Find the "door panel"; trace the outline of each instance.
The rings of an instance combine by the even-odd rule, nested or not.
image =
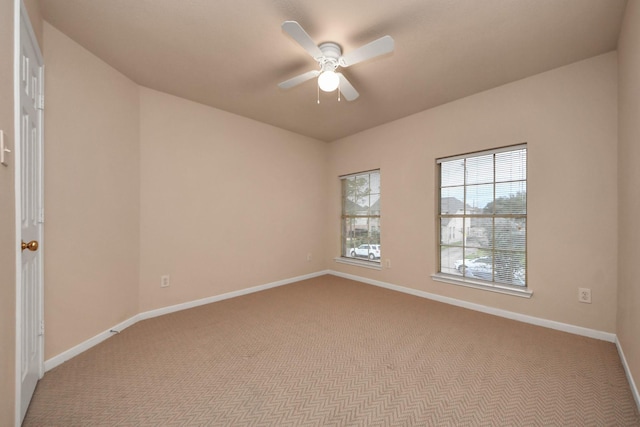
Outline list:
[[[20,420],[24,419],[29,404],[37,383],[43,372],[43,356],[42,299],[43,295],[42,248],[43,225],[41,216],[43,199],[42,195],[43,179],[42,144],[42,116],[43,64],[40,52],[23,5],[21,7],[19,74],[19,146],[16,171],[18,175],[16,179],[20,186],[17,195],[20,199],[16,205],[19,210],[16,217],[20,219],[18,242],[21,246],[20,259],[20,274],[17,285],[17,307],[19,311],[17,318],[17,334],[20,342],[17,348],[19,354],[17,358],[19,378],[20,402]],[[39,242],[26,248],[24,243]]]

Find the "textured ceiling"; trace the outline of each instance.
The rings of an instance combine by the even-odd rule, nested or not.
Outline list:
[[[614,0],[267,0],[41,0],[42,13],[48,22],[140,85],[195,101],[325,141],[331,141],[469,95],[615,49],[626,1]],[[297,20],[316,43],[331,41],[341,44],[344,54],[387,33],[395,39],[395,52],[342,70],[361,95],[353,102],[337,101],[337,93],[320,93],[320,105],[316,103],[317,91],[314,79],[288,90],[278,88],[277,83],[318,67],[317,63],[280,28],[284,20]]]

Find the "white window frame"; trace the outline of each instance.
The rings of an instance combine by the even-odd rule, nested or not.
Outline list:
[[[466,197],[468,185],[466,175],[466,161],[475,157],[493,155],[495,164],[495,154],[527,149],[527,143],[494,149],[436,159],[438,181],[437,185],[438,201],[436,208],[437,230],[437,266],[438,272],[430,276],[436,281],[495,292],[529,298],[533,293],[528,285],[526,270],[528,266],[525,260],[524,286],[507,284],[492,280],[483,280],[472,277],[466,277],[441,271],[442,265],[442,246],[449,246],[443,242],[442,218],[460,219],[465,225],[461,227],[461,231],[466,238],[466,219],[470,222],[471,218],[491,218],[493,222],[497,218],[512,218],[516,217],[527,221],[526,208],[524,213],[515,215],[511,214],[499,214],[493,213],[473,214],[467,213],[465,208],[464,213],[451,213],[443,214],[441,209],[442,197],[442,163],[459,160],[465,160],[464,196],[463,206],[468,206]],[[494,165],[494,175],[492,184],[494,188],[494,203],[496,199],[495,188],[496,184],[495,169]],[[526,233],[527,225],[525,232],[524,256],[526,261],[527,253],[527,243]],[[467,247],[465,238],[462,243],[463,253],[463,259]],[[495,251],[495,233],[494,235],[490,251]],[[495,265],[492,269],[492,278],[495,279]],[[529,177],[525,176],[524,180],[525,186]],[[451,229],[446,231],[452,233]]]
[[[339,263],[348,264],[376,270],[381,270],[381,256],[375,259],[361,258],[357,258],[349,256],[344,252],[347,250],[346,241],[347,237],[345,234],[347,220],[356,219],[363,219],[367,221],[368,225],[368,230],[367,235],[370,235],[371,230],[369,220],[376,219],[379,225],[378,233],[381,233],[381,210],[379,209],[374,212],[369,211],[368,213],[349,214],[346,209],[345,181],[348,179],[361,176],[375,174],[381,179],[380,168],[366,171],[340,176],[341,186],[341,205],[340,234],[340,256],[333,259]],[[378,206],[380,205],[381,189],[379,193],[375,193],[378,197]],[[380,242],[376,243],[370,241],[366,244],[373,244],[380,245]],[[372,205],[369,201],[369,207]]]

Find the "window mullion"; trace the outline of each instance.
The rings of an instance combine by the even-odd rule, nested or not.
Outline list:
[[[463,187],[464,191],[463,200],[463,212],[464,214],[462,220],[463,228],[462,232],[463,234],[462,247],[462,254],[463,266],[466,259],[466,255],[467,249],[466,245],[467,241],[466,234],[466,229],[467,197],[467,159],[464,159],[463,166]],[[463,276],[466,276],[467,274],[466,268],[463,268]]]
[[[491,250],[492,258],[491,257],[492,264],[492,273],[491,278],[495,283],[496,261],[496,241],[495,237],[496,233],[496,221],[495,223],[496,215],[496,178],[496,154],[494,153],[492,157],[493,163],[493,181],[492,185],[493,189],[493,209],[492,216],[493,214],[492,223],[492,252]]]

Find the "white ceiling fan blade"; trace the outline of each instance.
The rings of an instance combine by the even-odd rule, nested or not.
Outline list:
[[[358,98],[359,94],[351,84],[342,73],[336,73],[339,78],[339,87],[340,91],[347,101],[352,101]]]
[[[299,44],[314,58],[319,58],[323,56],[322,52],[311,38],[299,24],[295,21],[285,21],[282,25],[282,29],[285,31]]]
[[[392,37],[387,35],[365,45],[341,57],[339,62],[342,67],[348,67],[367,60],[393,51],[394,49],[394,41]]]
[[[318,76],[321,72],[318,70],[313,70],[306,73],[299,75],[288,80],[282,82],[277,85],[283,89],[288,89],[304,82]]]

